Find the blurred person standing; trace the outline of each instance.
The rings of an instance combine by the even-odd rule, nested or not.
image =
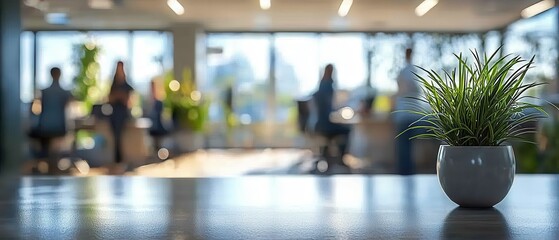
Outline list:
[[[411,137],[416,135],[414,130],[406,131],[413,123],[419,119],[418,115],[401,111],[413,109],[418,103],[418,101],[413,99],[421,96],[421,88],[419,83],[414,74],[415,68],[412,64],[412,56],[413,50],[409,47],[405,52],[405,56],[406,64],[397,77],[398,91],[394,97],[394,110],[396,111],[393,115],[396,128],[396,135],[403,133],[395,139],[396,140],[397,172],[402,175],[409,175],[415,173],[415,164],[412,152],[413,147]]]
[[[114,159],[118,166],[123,162],[122,148],[122,135],[127,122],[130,117],[129,102],[133,88],[128,84],[124,68],[124,63],[118,60],[108,99],[112,108],[112,112],[109,117],[110,124],[114,139]]]
[[[67,133],[66,122],[66,107],[72,98],[72,96],[70,92],[63,89],[60,84],[61,71],[59,67],[54,67],[49,71],[52,78],[52,82],[50,86],[41,91],[41,99],[39,120],[37,126],[31,130],[30,136],[33,138],[39,139],[41,144],[41,157],[47,157],[52,161],[50,151],[51,143],[54,138],[64,137]]]
[[[342,160],[343,155],[348,153],[349,138],[350,132],[350,128],[345,125],[333,123],[330,119],[330,115],[333,110],[334,92],[334,81],[333,77],[334,67],[332,64],[328,64],[324,69],[324,73],[319,85],[318,91],[314,93],[313,98],[317,112],[317,121],[315,127],[315,132],[328,138],[333,138],[337,137],[342,138],[338,145],[340,155],[341,155],[336,164],[347,167]]]

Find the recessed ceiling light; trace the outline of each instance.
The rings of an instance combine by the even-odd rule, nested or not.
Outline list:
[[[271,0],[260,0],[260,5],[261,9],[266,10],[270,9],[271,7]]]
[[[351,8],[353,1],[354,0],[343,0],[339,7],[338,14],[341,17],[346,17],[349,12]]]
[[[184,8],[180,2],[177,1],[179,0],[167,0],[167,4],[171,10],[174,10],[172,11],[176,13],[174,14],[180,15],[184,14]]]
[[[529,18],[545,11],[554,7],[555,3],[554,4],[554,0],[543,0],[528,7],[521,11],[521,16],[524,18]]]
[[[424,0],[423,2],[416,7],[415,11],[416,15],[421,17],[422,16],[424,15],[434,7],[438,4],[438,0]]]

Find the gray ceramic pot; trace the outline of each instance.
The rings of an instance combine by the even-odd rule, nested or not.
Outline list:
[[[507,194],[513,182],[515,173],[515,159],[513,150],[511,146],[452,146],[444,145],[439,148],[437,160],[437,174],[442,188],[447,196],[454,202],[463,207],[483,208],[487,207],[491,207],[500,202]]]

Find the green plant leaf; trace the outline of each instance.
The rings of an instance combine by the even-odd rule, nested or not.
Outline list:
[[[502,46],[496,51],[490,54],[479,54],[476,49],[470,51],[474,60],[471,65],[462,54],[453,54],[456,59],[457,67],[449,71],[442,70],[442,74],[418,66],[419,73],[414,73],[422,87],[424,96],[410,99],[416,102],[410,104],[410,109],[404,111],[409,113],[419,115],[419,119],[411,124],[408,129],[398,135],[410,130],[421,129],[426,131],[411,138],[434,138],[452,145],[477,146],[496,146],[510,140],[516,140],[527,134],[533,133],[534,129],[522,127],[526,124],[548,116],[541,106],[524,101],[537,98],[525,95],[529,90],[544,84],[539,82],[523,83],[529,69],[533,67],[534,57],[528,60],[510,54],[499,58],[497,53],[502,50]],[[428,104],[431,109],[426,109],[422,103]]]

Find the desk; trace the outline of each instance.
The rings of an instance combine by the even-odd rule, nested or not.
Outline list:
[[[76,154],[85,159],[93,166],[100,166],[109,164],[114,162],[114,139],[110,123],[108,118],[101,118],[97,119],[93,117],[78,119],[75,120],[75,134],[79,130],[87,130],[92,131],[102,136],[104,144],[97,146],[93,145],[91,149],[82,149]],[[123,132],[122,147],[125,162],[143,162],[149,155],[150,150],[148,147],[148,130],[151,125],[151,121],[146,118],[130,118],[127,123]],[[76,151],[76,146],[73,147]]]
[[[348,125],[352,125],[359,124],[361,121],[361,115],[355,113],[354,110],[348,107],[344,107],[336,111],[331,112],[329,117],[330,121],[334,123]]]
[[[493,209],[483,210],[458,209],[442,192],[435,175],[422,175],[409,177],[391,176],[368,176],[352,175],[329,177],[301,176],[251,176],[235,178],[194,179],[174,179],[131,177],[97,177],[85,178],[63,177],[27,177],[0,182],[0,238],[55,239],[311,239],[433,239],[443,238],[505,239],[559,239],[559,176],[549,175],[518,176],[507,198]]]

